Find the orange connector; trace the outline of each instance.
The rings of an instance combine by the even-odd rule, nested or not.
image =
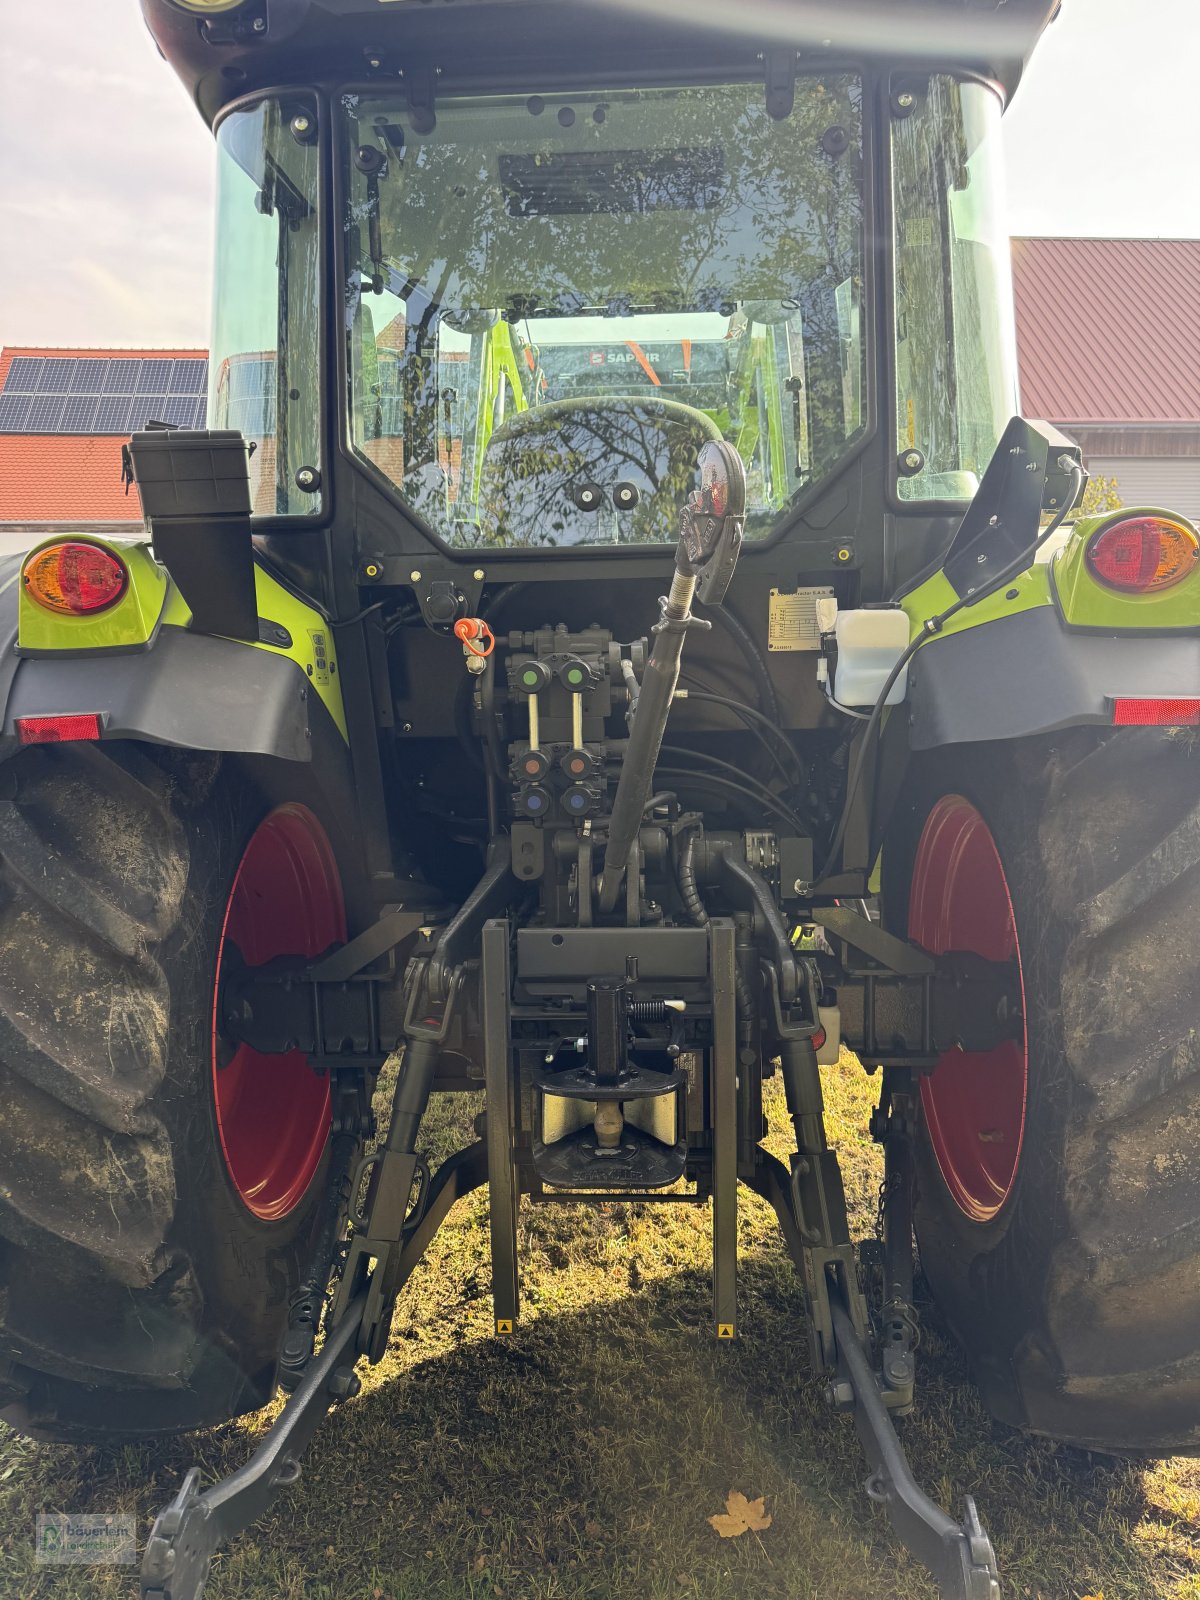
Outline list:
[[[464,617],[455,622],[453,630],[454,634],[463,644],[465,649],[475,656],[484,657],[490,656],[495,646],[495,639],[490,628],[484,619],[476,617]]]

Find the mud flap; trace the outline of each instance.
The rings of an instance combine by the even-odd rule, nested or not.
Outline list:
[[[164,626],[151,652],[90,656],[26,657],[17,662],[5,712],[3,734],[16,739],[18,718],[98,712],[105,739],[138,739],[180,748],[268,756],[306,762],[312,759],[312,713],[316,697],[299,665],[287,657],[221,638]]]

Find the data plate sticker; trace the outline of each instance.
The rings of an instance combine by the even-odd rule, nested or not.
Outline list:
[[[818,651],[820,647],[820,633],[816,613],[818,600],[833,597],[834,591],[832,587],[801,588],[791,593],[772,588],[770,592],[768,622],[768,649],[772,652]]]

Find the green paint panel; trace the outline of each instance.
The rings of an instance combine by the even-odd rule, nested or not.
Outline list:
[[[31,553],[64,542],[89,544],[111,552],[127,566],[130,581],[125,593],[117,603],[101,613],[78,617],[51,612],[30,598],[23,583],[19,586],[18,617],[18,649],[24,652],[77,650],[142,649],[152,637],[162,616],[168,581],[165,571],[153,558],[145,537],[126,540],[88,535],[59,534],[38,544]]]
[[[261,642],[248,647],[287,656],[295,661],[310,681],[331,715],[343,738],[349,741],[335,643],[331,626],[314,608],[291,593],[260,567],[256,566],[256,593],[260,617],[281,624],[291,634],[292,646],[281,649]]]
[[[1185,517],[1155,508],[1125,508],[1118,512],[1080,520],[1071,527],[1064,544],[977,605],[965,607],[949,620],[940,634],[932,635],[922,648],[936,648],[938,641],[1024,610],[1057,605],[1065,629],[1113,632],[1162,630],[1200,632],[1200,571],[1157,596],[1122,595],[1104,587],[1091,575],[1084,558],[1089,541],[1101,529],[1135,515],[1158,515],[1192,527]],[[945,610],[958,598],[941,570],[903,598],[900,605],[910,620],[910,638],[918,634],[925,620]]]
[[[1041,561],[974,606],[966,606],[949,619],[941,633],[930,637],[929,644],[934,646],[938,640],[1022,611],[1053,604],[1048,564]],[[903,598],[900,604],[912,623],[910,637],[918,633],[925,620],[946,610],[958,597],[943,572],[939,571]]]
[[[312,606],[295,596],[256,563],[255,572],[257,606],[260,618],[278,624],[287,630],[292,640],[291,646],[279,647],[264,642],[228,641],[239,648],[261,650],[293,659],[308,679],[330,713],[343,738],[349,740],[335,645],[331,626]],[[171,583],[162,618],[163,625],[186,627],[191,619],[190,611],[178,590]]]
[[[1158,508],[1135,507],[1079,520],[1052,567],[1053,586],[1067,627],[1112,631],[1160,629],[1200,631],[1200,570],[1160,593],[1143,595],[1121,594],[1101,584],[1090,571],[1085,560],[1087,547],[1096,534],[1108,527],[1134,517],[1155,516],[1169,519],[1196,532],[1195,528],[1184,516]]]

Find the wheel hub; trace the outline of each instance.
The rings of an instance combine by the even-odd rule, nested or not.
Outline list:
[[[262,1220],[279,1220],[297,1206],[313,1180],[328,1138],[331,1114],[329,1078],[312,1072],[303,1050],[268,1055],[243,1042],[231,1051],[219,1032],[218,1005],[222,973],[236,960],[253,969],[284,955],[314,957],[345,939],[345,913],[339,877],[329,840],[314,815],[301,805],[287,804],[270,813],[255,830],[242,856],[228,900],[219,947],[213,1017],[213,1080],[218,1130],[227,1170],[243,1203]]]
[[[939,1170],[960,1210],[974,1222],[988,1222],[997,1215],[1013,1191],[1023,1142],[1028,1085],[1027,1024],[1019,1037],[981,1052],[947,1051],[920,1088],[924,1115]],[[947,795],[939,801],[927,819],[917,851],[910,904],[909,936],[936,956],[951,950],[972,952],[994,961],[1021,961],[1011,894],[995,839],[979,811],[962,795]]]

